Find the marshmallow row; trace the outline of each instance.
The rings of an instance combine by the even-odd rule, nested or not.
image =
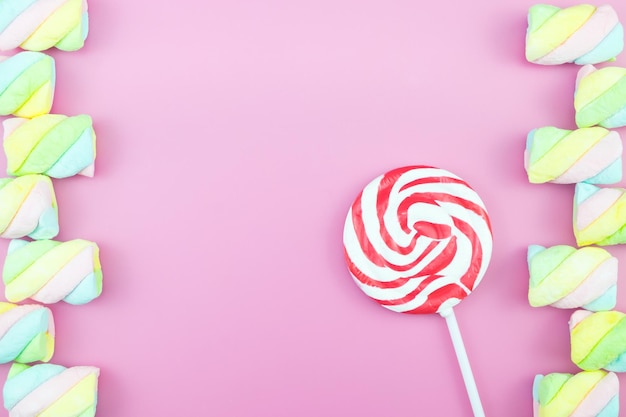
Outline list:
[[[623,144],[619,133],[610,129],[626,126],[626,69],[617,67],[594,68],[593,64],[613,60],[624,48],[624,33],[614,9],[607,5],[598,7],[586,4],[561,9],[550,5],[534,5],[529,11],[526,41],[526,57],[529,62],[544,65],[572,63],[584,66],[579,70],[575,85],[574,104],[576,129],[571,130],[548,126],[531,130],[527,137],[524,155],[524,167],[530,183],[574,184],[573,229],[577,247],[558,245],[550,247],[529,245],[527,257],[529,276],[528,300],[532,307],[550,306],[565,309],[576,309],[569,320],[571,359],[582,371],[576,374],[556,373],[535,376],[533,389],[534,417],[579,416],[617,417],[619,413],[619,382],[615,372],[626,372],[626,315],[614,310],[617,298],[618,260],[601,246],[626,243],[626,190],[599,186],[618,183],[623,178],[622,167]]]
[[[0,302],[0,363],[13,363],[3,389],[4,405],[10,416],[31,417],[43,415],[54,417],[74,416],[93,417],[96,413],[99,369],[91,366],[65,367],[48,363],[54,354],[55,330],[52,308],[41,305],[63,302],[75,305],[85,304],[99,297],[102,291],[102,271],[97,243],[77,238],[64,242],[53,240],[59,232],[58,209],[52,178],[58,179],[79,175],[93,177],[96,154],[96,137],[91,117],[87,115],[69,116],[51,113],[56,85],[55,59],[41,51],[51,48],[72,51],[82,48],[88,32],[87,0],[2,0],[0,4],[0,50],[10,50],[18,47],[25,50],[12,55],[0,57],[0,116],[11,116],[3,121],[3,147],[7,163],[7,178],[0,178],[0,237],[11,240],[1,273],[7,302]],[[30,299],[40,304],[13,304]]]

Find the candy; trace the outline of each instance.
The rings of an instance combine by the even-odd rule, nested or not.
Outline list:
[[[622,178],[622,154],[623,148],[619,133],[599,127],[584,128],[576,130],[566,130],[553,127],[543,127],[531,131],[528,135],[526,149],[524,156],[525,166],[530,183],[544,183],[548,182],[564,184],[583,182],[602,184],[618,183]]]
[[[610,6],[604,5],[597,8],[591,5],[583,4],[561,9],[552,5],[539,4],[533,6],[529,9],[526,42],[526,58],[529,62],[545,65],[557,65],[566,63],[587,64],[593,64],[614,59],[624,49],[624,33],[623,28],[614,9]]]
[[[614,67],[608,67],[598,70],[591,65],[587,65],[579,70],[576,82],[574,105],[576,112],[576,123],[578,127],[587,127],[598,125],[607,128],[614,128],[626,126],[626,68]]]
[[[365,187],[350,208],[344,227],[344,252],[350,274],[359,288],[381,305],[393,311],[413,314],[438,313],[445,318],[475,417],[484,417],[484,412],[454,313],[453,308],[479,284],[486,271],[492,251],[492,236],[490,222],[483,203],[475,191],[460,178],[442,169],[424,166],[410,166],[393,170],[377,178]]]
[[[600,188],[590,184],[580,183],[576,185],[575,191],[573,217],[573,228],[578,247],[592,244],[603,245],[610,245],[626,243],[626,201],[625,190],[621,188]]]
[[[4,120],[4,148],[7,159],[7,175],[19,176],[29,174],[43,174],[55,178],[63,178],[79,174],[87,176],[93,176],[95,155],[96,157],[95,143],[96,137],[92,125],[91,117],[87,115],[82,115],[71,117],[60,115],[47,114],[30,119],[16,118]]]
[[[16,178],[0,178],[0,237],[13,239],[28,236],[34,239],[50,239],[57,235],[59,231],[57,206],[56,199],[52,183],[48,177],[41,175],[28,175]]]
[[[78,305],[87,303],[98,297],[102,290],[102,274],[98,247],[95,243],[79,239],[65,242],[60,242],[49,240],[43,240],[30,242],[23,240],[14,240],[10,243],[3,271],[3,280],[5,284],[5,297],[12,302],[19,302],[29,298],[39,302],[48,304],[57,302],[62,300],[68,303]]]
[[[383,306],[393,311],[407,313],[432,313],[445,311],[457,304],[479,284],[486,270],[492,252],[492,238],[490,222],[481,199],[471,187],[458,177],[442,169],[418,166],[396,169],[375,179],[359,195],[349,211],[344,228],[345,257],[352,277],[361,290]]]
[[[74,51],[80,49],[83,45],[88,33],[88,17],[86,0],[2,0],[0,4],[0,50],[9,50],[19,47],[32,51],[41,51],[54,47],[67,51]]]
[[[528,297],[531,306],[538,307],[550,305],[557,308],[583,308],[594,311],[609,310],[616,306],[616,292],[618,260],[605,250],[597,247],[585,247],[578,250],[570,246],[560,245],[547,248],[532,244],[528,249],[528,263],[530,275],[530,281]]]
[[[10,369],[3,390],[4,406],[9,412],[9,417],[34,417],[38,416],[55,417],[92,417],[96,414],[99,368],[91,366],[78,366],[67,368],[59,365],[49,364],[39,364],[31,366],[20,364],[13,364]]]
[[[572,314],[569,322],[571,347],[571,360],[583,370],[593,370],[604,369],[609,371],[620,372],[626,371],[626,315],[618,311],[610,311],[592,312],[584,310],[578,310]]]
[[[47,308],[40,305],[18,305],[0,302],[0,363],[7,363],[12,361],[24,363],[40,361],[47,362],[52,357],[54,350],[54,323],[51,311]]]
[[[565,373],[553,373],[545,376],[537,375],[534,380],[533,387],[534,417],[619,417],[619,381],[617,375],[611,372],[599,371],[583,371],[574,375]]]
[[[48,113],[52,106],[55,83],[55,64],[53,58],[43,53],[26,51],[19,53],[11,57],[0,57],[0,115],[8,115],[12,114],[19,117],[29,118]]]

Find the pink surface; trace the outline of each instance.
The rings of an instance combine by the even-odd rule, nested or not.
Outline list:
[[[62,240],[85,237],[100,244],[104,275],[104,295],[86,306],[53,305],[58,333],[54,363],[101,367],[99,417],[176,416],[278,417],[359,416],[470,416],[471,410],[444,320],[435,316],[405,316],[387,311],[361,293],[349,276],[342,254],[342,229],[347,210],[361,188],[382,172],[408,164],[434,164],[461,176],[479,192],[492,216],[494,251],[491,265],[480,286],[455,309],[487,416],[528,417],[532,412],[531,386],[535,373],[577,372],[569,357],[568,310],[529,307],[526,245],[575,244],[571,222],[574,185],[529,185],[523,166],[524,140],[529,129],[546,125],[574,129],[573,93],[578,66],[543,67],[524,62],[524,39],[529,1],[418,2],[406,0],[230,1],[150,1],[90,0],[91,34],[84,49],[74,53],[51,52],[57,60],[58,80],[53,113],[92,115],[99,142],[95,177],[56,180]],[[618,288],[618,309],[626,311],[626,281]],[[626,265],[626,248],[613,246],[609,250]],[[619,16],[626,20],[626,3],[614,1]],[[622,396],[626,395],[626,377],[621,375]],[[0,368],[0,381],[9,370],[6,364]],[[626,54],[616,62],[626,66]],[[9,243],[0,241],[0,254]]]

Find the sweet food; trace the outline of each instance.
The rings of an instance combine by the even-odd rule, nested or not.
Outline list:
[[[626,243],[626,201],[625,190],[621,188],[601,188],[591,184],[579,183],[575,188],[573,219],[573,229],[578,247],[594,244],[602,246]]]
[[[569,324],[570,330],[571,354],[571,360],[580,368],[588,371],[602,369],[615,372],[626,372],[626,315],[618,311],[609,311],[593,312],[585,310],[577,310],[571,316]]]
[[[375,301],[392,311],[415,314],[440,313],[448,311],[470,293],[481,281],[489,262],[492,249],[492,236],[490,222],[484,204],[476,192],[459,177],[443,169],[424,166],[410,166],[396,169],[378,177],[364,188],[350,208],[344,227],[344,251],[349,270],[357,286]]]
[[[12,239],[28,236],[34,239],[50,239],[56,236],[59,231],[57,204],[52,182],[47,176],[39,175],[27,175],[17,178],[0,178],[0,220],[0,237]]]
[[[580,128],[598,125],[607,128],[618,128],[626,125],[626,68],[616,67],[606,67],[598,70],[592,65],[586,65],[578,71],[574,101],[576,124]]]
[[[96,139],[91,117],[87,115],[80,115],[71,117],[53,114],[46,114],[31,119],[17,118],[11,118],[3,121],[4,133],[4,148],[7,159],[7,175],[18,176],[29,174],[43,174],[55,178],[64,178],[79,174],[87,176],[93,176],[96,153]]]
[[[27,363],[40,361],[45,362],[49,361],[53,355],[55,336],[52,312],[46,307],[39,305],[18,305],[4,302],[0,302],[0,363],[16,362]]]
[[[604,5],[597,7],[587,4],[581,4],[565,8],[560,8],[550,5],[538,4],[531,7],[528,14],[528,26],[526,38],[526,59],[531,63],[546,65],[557,65],[566,63],[585,64],[593,64],[613,60],[624,49],[624,30],[614,9],[608,5]]]
[[[19,302],[29,298],[45,304],[55,303],[62,300],[68,303],[78,305],[87,303],[98,297],[102,290],[102,272],[99,257],[99,248],[94,242],[78,239],[65,242],[61,242],[50,240],[29,241],[17,239],[10,242],[3,270],[3,280],[5,284],[5,297],[12,302]]]
[[[546,375],[536,375],[533,384],[534,417],[619,417],[619,379],[615,373],[598,370],[599,371],[583,371],[576,374],[560,373],[553,373]]]
[[[10,369],[3,390],[4,407],[9,411],[9,417],[95,417],[98,398],[98,380],[100,373],[99,368],[91,366],[76,366],[67,368],[59,365],[51,364],[37,364],[32,366],[21,364],[13,364]]]
[[[66,51],[74,51],[82,48],[88,33],[88,9],[86,0],[2,0],[0,4],[0,50],[9,50],[20,47],[25,50],[36,51],[42,51],[54,47]]]
[[[530,183],[545,183],[572,184],[582,182],[598,184],[610,184],[620,182],[622,178],[622,160],[623,146],[619,133],[599,127],[582,128],[575,130],[567,130],[554,127],[543,127],[533,130],[528,134],[524,160],[525,167]]]
[[[40,52],[23,51],[10,57],[0,55],[0,116],[13,115],[19,117],[30,118],[51,112],[55,86],[55,63],[52,57]]]
[[[528,297],[530,305],[534,307],[549,306],[566,309],[573,308],[583,308],[593,311],[609,310],[615,308],[617,295],[618,260],[607,251],[598,247],[586,247],[578,249],[565,245],[558,245],[547,248],[537,245],[531,245],[528,249],[528,262],[530,277]]]

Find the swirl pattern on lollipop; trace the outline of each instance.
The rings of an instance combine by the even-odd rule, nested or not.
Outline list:
[[[590,184],[580,183],[576,185],[575,191],[573,217],[573,228],[578,246],[583,246],[594,244],[605,246],[626,243],[626,190],[621,188],[600,188]]]
[[[80,49],[83,45],[88,33],[87,0],[2,0],[0,4],[0,50],[8,50],[20,47],[25,50],[36,51],[42,51],[53,47],[67,51],[74,51]]]
[[[59,231],[57,206],[56,199],[52,183],[49,177],[41,175],[27,175],[16,178],[0,178],[0,229],[0,237],[13,239],[28,236],[34,239],[50,239],[57,235]]]
[[[577,76],[574,102],[576,123],[578,127],[588,127],[597,125],[607,128],[615,128],[626,126],[626,68],[614,67],[607,67],[597,70],[593,65],[587,65],[580,69]]]
[[[96,414],[99,368],[91,366],[78,366],[67,368],[59,365],[49,364],[39,364],[31,366],[20,364],[13,364],[9,371],[3,390],[4,406],[9,412],[10,417],[34,417],[39,416],[62,417],[68,416],[85,417],[92,417]]]
[[[14,115],[20,117],[29,118],[49,113],[52,105],[55,85],[55,63],[52,57],[42,53],[26,51],[10,57],[0,57],[0,115]]]
[[[616,372],[626,372],[626,315],[618,311],[610,311],[592,312],[584,310],[578,310],[572,314],[569,325],[570,329],[571,359],[577,366],[584,370],[594,370],[603,369]]]
[[[577,308],[581,307],[591,311],[610,310],[616,306],[618,260],[605,250],[597,247],[587,247],[579,249],[564,245],[559,245],[548,248],[537,245],[531,245],[528,249],[528,261],[530,280],[528,298],[531,306],[538,307],[550,305],[557,308]]]
[[[534,417],[619,417],[619,381],[616,373],[599,371],[584,371],[576,374],[556,373],[545,375],[537,375],[533,381]]]
[[[349,270],[356,283],[366,294],[385,307],[396,312],[423,314],[445,311],[457,304],[477,286],[485,273],[492,251],[491,225],[483,203],[477,193],[463,180],[446,170],[424,166],[410,166],[391,171],[379,177],[365,187],[349,210],[344,229],[344,251]]]
[[[63,115],[47,114],[30,119],[16,118],[4,120],[4,148],[7,159],[7,175],[18,176],[29,174],[43,174],[55,178],[64,178],[78,174],[93,176],[95,155],[95,135],[92,125],[92,118],[87,115],[81,115],[69,117]]]
[[[599,63],[613,59],[624,49],[624,33],[623,28],[614,9],[608,5],[604,5],[597,8],[591,5],[583,4],[562,9],[550,5],[540,4],[530,7],[528,17],[528,27],[526,39],[526,57],[529,62],[545,65],[557,65],[567,63],[574,63],[582,65]]]
[[[102,272],[99,257],[99,247],[93,242],[79,239],[63,242],[44,240],[30,242],[17,239],[11,241],[3,270],[3,280],[5,284],[5,294],[7,299],[12,302],[19,302],[29,298],[39,302],[48,304],[57,302],[62,300],[68,303],[78,305],[87,303],[98,297],[102,290]]]
[[[599,127],[584,128],[576,130],[566,130],[553,127],[542,127],[531,131],[528,135],[526,149],[524,156],[525,167],[530,183],[542,183],[549,182],[563,184],[569,184],[581,182],[600,184],[609,184],[621,181],[622,177],[622,156],[623,148],[621,138],[618,132],[612,131]]]
[[[17,305],[0,301],[0,363],[7,363],[12,361],[26,363],[40,361],[47,362],[52,357],[54,350],[54,325],[52,313],[49,309],[40,305]]]

